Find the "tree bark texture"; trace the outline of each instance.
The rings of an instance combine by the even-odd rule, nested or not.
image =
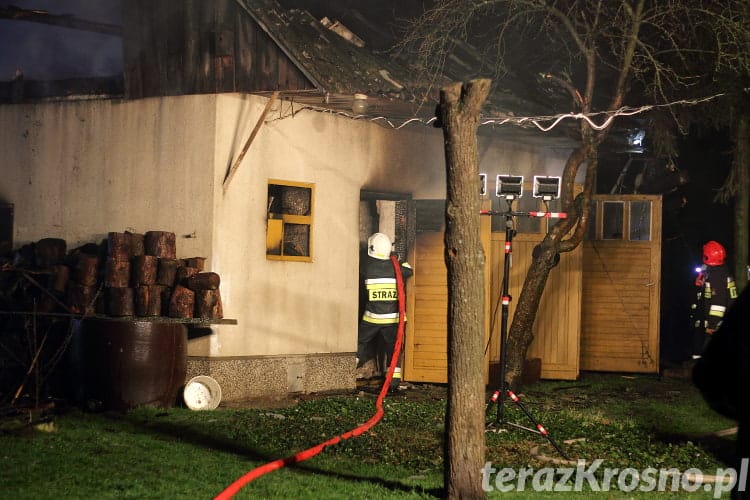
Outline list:
[[[156,283],[163,286],[172,287],[175,283],[177,270],[180,264],[180,261],[176,259],[163,258],[159,258],[158,263]]]
[[[66,292],[66,304],[71,312],[75,314],[92,314],[95,310],[95,304],[94,300],[96,296],[97,289],[93,286],[88,286],[72,282],[68,284]]]
[[[589,142],[574,150],[569,157],[563,172],[561,190],[562,211],[568,216],[555,224],[539,245],[539,250],[532,259],[514,313],[506,341],[506,381],[511,389],[518,390],[522,379],[522,372],[528,349],[533,340],[533,325],[550,271],[556,266],[558,253],[571,251],[577,247],[583,239],[590,214],[590,202],[594,189],[594,181],[597,163],[593,144]],[[574,198],[574,181],[579,169],[588,160],[583,192],[578,199]]]
[[[56,265],[52,267],[52,272],[49,283],[49,289],[55,292],[64,293],[68,283],[70,275],[70,267],[63,265]]]
[[[481,470],[484,464],[485,452],[484,372],[483,368],[484,286],[484,272],[485,258],[481,240],[478,158],[476,133],[481,109],[490,89],[490,80],[478,79],[464,84],[454,83],[441,89],[441,109],[445,145],[447,194],[446,212],[445,257],[448,274],[448,397],[446,417],[446,446],[444,475],[447,498],[484,498]]]
[[[138,316],[162,316],[163,296],[165,287],[158,285],[145,285],[135,288],[135,314]]]
[[[194,291],[199,290],[215,290],[219,288],[220,284],[220,277],[218,274],[211,272],[202,272],[190,277],[186,279],[187,287]]]
[[[124,288],[129,286],[130,282],[130,261],[108,257],[105,266],[105,286],[115,288]]]
[[[553,266],[553,260],[557,250],[550,246],[542,250],[539,255],[533,258],[524,282],[514,313],[505,344],[507,350],[505,378],[509,389],[518,390],[522,376],[522,372],[528,349],[533,339],[533,332],[532,328],[549,273]]]
[[[73,280],[85,286],[95,286],[98,280],[99,259],[97,256],[81,253],[78,256],[73,274]]]
[[[107,239],[108,247],[108,256],[114,259],[125,261],[129,260],[132,255],[131,246],[131,233],[124,233],[110,232]]]
[[[131,256],[136,257],[144,255],[145,251],[144,242],[144,234],[136,233],[127,233],[130,237]]]
[[[177,318],[193,318],[194,314],[195,297],[195,293],[187,288],[178,285],[174,289],[169,304],[169,316]]]
[[[145,233],[144,240],[144,250],[146,255],[153,255],[160,258],[169,259],[176,259],[176,237],[173,232],[155,231],[149,231]]]
[[[175,285],[187,286],[187,279],[194,276],[200,272],[197,267],[181,266],[177,268],[175,279]]]
[[[734,230],[734,272],[737,286],[740,291],[748,284],[747,266],[750,262],[750,258],[748,246],[750,245],[749,227],[750,223],[750,119],[744,114],[739,120],[736,133],[734,167],[737,171],[737,192],[734,199],[735,207]]]
[[[146,285],[154,285],[157,279],[158,259],[157,257],[149,255],[142,255],[133,257],[131,266],[132,284],[135,287]]]
[[[43,238],[35,243],[34,248],[36,266],[42,268],[48,268],[63,263],[66,253],[67,244],[65,240],[57,238]]]
[[[193,257],[191,258],[187,258],[184,263],[186,267],[197,268],[199,273],[200,272],[204,271],[206,257]]]
[[[223,316],[223,310],[219,289],[203,289],[195,291],[195,317],[202,319],[221,319]]]
[[[133,288],[125,287],[119,288],[106,288],[107,306],[107,311],[110,316],[134,316],[135,297]]]

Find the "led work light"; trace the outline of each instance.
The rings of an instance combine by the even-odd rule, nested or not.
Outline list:
[[[496,196],[511,200],[521,197],[523,192],[523,176],[508,176],[498,175],[496,182]]]
[[[560,177],[533,176],[533,197],[538,198],[542,198],[546,201],[560,198]]]

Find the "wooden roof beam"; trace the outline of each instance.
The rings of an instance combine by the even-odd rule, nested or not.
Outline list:
[[[231,180],[235,174],[250,146],[265,120],[273,105],[277,100],[279,96],[279,92],[275,91],[268,100],[265,107],[239,155],[235,160],[227,173],[223,182],[223,190],[226,194]]]

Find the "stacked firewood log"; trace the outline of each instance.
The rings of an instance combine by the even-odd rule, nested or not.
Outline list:
[[[64,239],[46,238],[16,251],[12,263],[5,268],[19,270],[29,280],[31,276],[44,277],[38,281],[34,280],[38,287],[47,288],[42,295],[45,312],[50,312],[61,307],[74,314],[151,317],[165,316],[179,318],[222,319],[223,313],[219,289],[220,279],[218,274],[204,270],[205,257],[176,258],[176,239],[174,233],[163,231],[150,231],[143,234],[124,232],[110,232],[102,244],[88,244],[67,253]]]

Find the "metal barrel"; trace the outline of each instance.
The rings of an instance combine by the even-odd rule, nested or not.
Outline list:
[[[176,403],[179,392],[185,382],[187,367],[187,329],[182,323],[152,321],[91,319],[78,320],[74,326],[71,352],[74,370],[73,391],[77,400],[91,409],[112,410],[125,410],[139,406],[171,407]]]

